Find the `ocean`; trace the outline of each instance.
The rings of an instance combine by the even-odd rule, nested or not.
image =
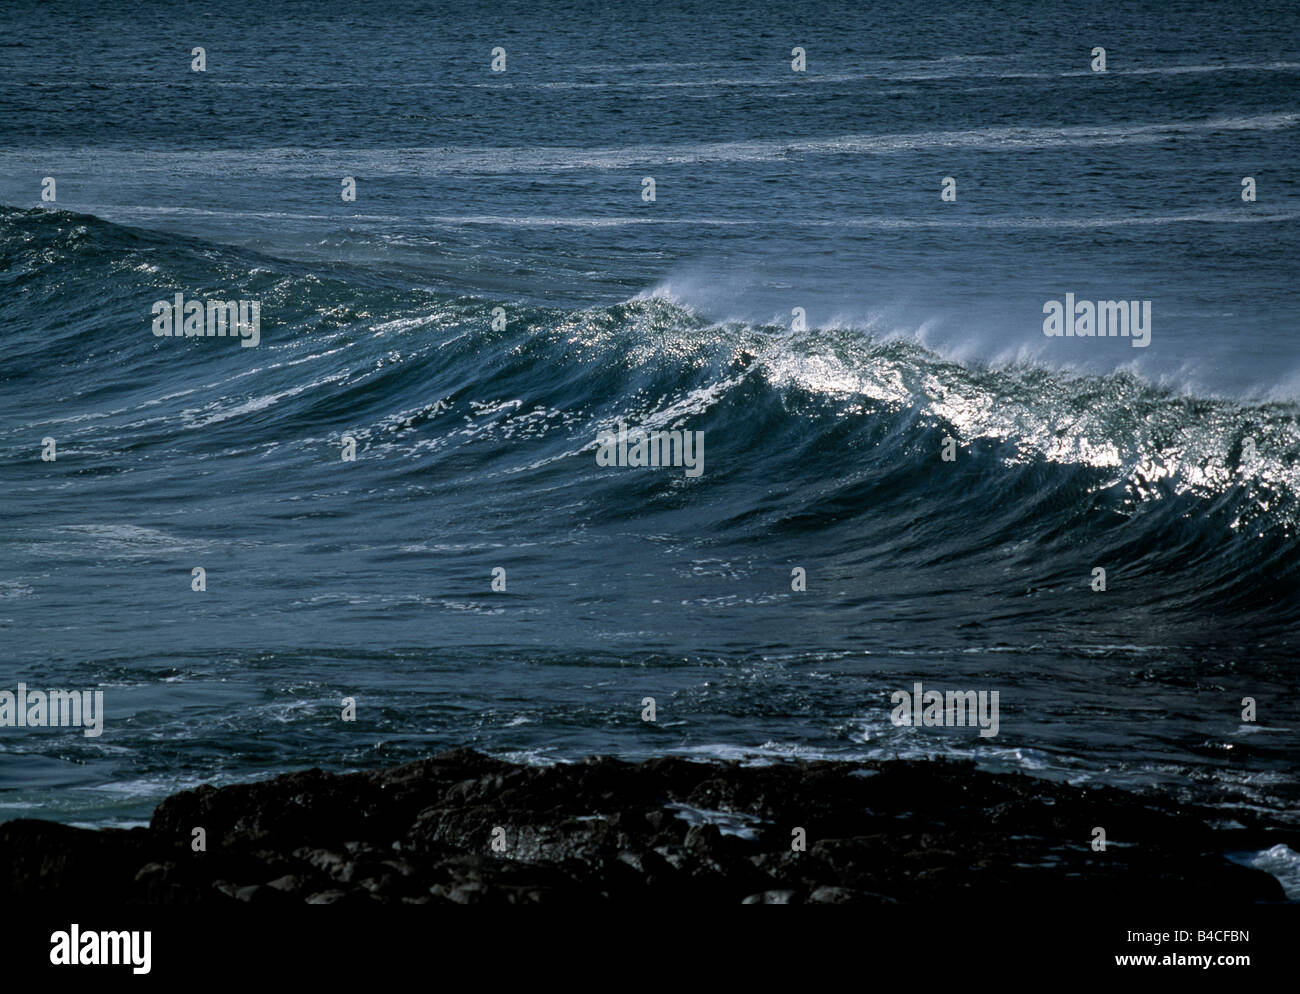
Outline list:
[[[743,759],[960,756],[995,769],[1164,794],[1297,819],[1300,428],[1297,263],[1300,258],[1300,8],[1293,4],[860,4],[318,3],[112,8],[97,4],[7,5],[0,54],[0,689],[103,690],[103,735],[67,728],[0,728],[0,814],[98,826],[141,824],[168,793],[306,768],[369,770],[458,745],[537,764],[600,754]],[[184,298],[260,301],[260,341],[155,335],[153,306]],[[999,692],[999,731],[894,724],[892,695],[915,687]],[[599,436],[619,427],[703,432],[703,471],[598,464]],[[1044,335],[1045,304],[1070,299],[1150,302],[1149,339]]]

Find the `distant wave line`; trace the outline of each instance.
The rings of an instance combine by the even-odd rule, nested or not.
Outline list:
[[[43,147],[38,151],[0,147],[0,164],[15,172],[22,168],[46,168],[52,156],[62,156],[62,168],[99,172],[106,166],[129,172],[228,176],[234,169],[249,175],[320,177],[345,170],[345,174],[412,176],[609,170],[707,162],[779,161],[798,156],[906,153],[937,148],[1035,149],[1157,143],[1173,137],[1201,137],[1217,131],[1244,132],[1290,129],[1300,123],[1300,113],[1281,112],[1243,117],[1219,117],[1206,120],[1070,126],[999,126],[975,129],[884,134],[850,134],[788,139],[747,139],[722,142],[587,149],[541,146],[478,148],[432,146],[358,149],[283,147],[237,149],[159,149],[123,150]]]
[[[1085,218],[1010,217],[974,217],[943,219],[855,216],[817,218],[767,215],[739,218],[640,216],[556,216],[492,214],[403,216],[389,215],[357,215],[225,210],[134,205],[87,205],[83,210],[101,217],[110,211],[122,215],[159,216],[174,215],[319,221],[346,224],[361,222],[385,222],[455,226],[476,225],[518,227],[613,227],[643,225],[709,227],[768,227],[778,224],[800,227],[850,227],[880,229],[1086,229],[1190,223],[1262,223],[1300,220],[1300,211],[1265,213],[1234,208],[1215,211],[1158,215],[1125,215]]]

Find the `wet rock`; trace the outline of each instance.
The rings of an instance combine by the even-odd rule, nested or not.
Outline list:
[[[796,892],[792,890],[771,890],[749,895],[742,900],[742,904],[787,904],[794,903]]]
[[[291,894],[300,894],[310,882],[307,878],[298,875],[290,874],[279,877],[268,882],[266,886],[270,888]]]
[[[346,891],[334,889],[315,893],[312,894],[305,899],[305,904],[335,904],[346,899],[349,895]]]
[[[1211,901],[1223,906],[1284,898],[1276,879],[1225,859],[1224,852],[1300,845],[1295,831],[1254,810],[1199,811],[1162,796],[1075,787],[1024,776],[985,773],[968,764],[938,761],[794,762],[764,767],[664,758],[633,764],[605,757],[550,767],[520,766],[461,749],[398,767],[342,776],[312,769],[255,783],[185,791],[159,804],[148,829],[91,831],[27,819],[0,824],[0,898],[55,901],[78,897],[136,903],[553,904],[609,903],[671,907],[742,903],[883,904],[1106,904],[1141,899]],[[199,824],[208,830],[208,852],[190,851],[190,831]],[[1111,846],[1103,853],[1091,850],[1091,828],[1104,824]],[[806,833],[806,852],[790,848],[794,828]],[[491,845],[497,827],[505,830],[504,850]],[[1231,832],[1210,828],[1232,817]]]

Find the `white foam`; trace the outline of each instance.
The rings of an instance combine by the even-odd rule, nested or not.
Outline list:
[[[1236,857],[1237,861],[1270,874],[1279,881],[1287,898],[1293,901],[1300,901],[1300,855],[1284,844],[1278,844],[1267,850],[1243,857]]]

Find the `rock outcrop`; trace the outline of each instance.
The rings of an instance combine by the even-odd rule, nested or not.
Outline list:
[[[396,768],[342,775],[313,770],[218,789],[206,786],[169,797],[156,809],[149,828],[85,830],[30,819],[0,824],[0,895],[29,901],[157,904],[614,903],[1043,904],[1194,900],[1228,906],[1285,899],[1275,878],[1226,859],[1228,852],[1258,850],[1282,842],[1300,850],[1294,831],[1234,811],[1241,828],[1210,828],[1211,813],[1108,788],[1085,789],[1025,776],[985,773],[966,763],[935,761],[795,762],[763,767],[663,758],[632,764],[606,758],[549,767],[518,766],[462,748]],[[1107,851],[1092,850],[1096,826],[1106,829]],[[191,848],[196,827],[206,834],[206,852]],[[807,850],[794,851],[801,828]]]

